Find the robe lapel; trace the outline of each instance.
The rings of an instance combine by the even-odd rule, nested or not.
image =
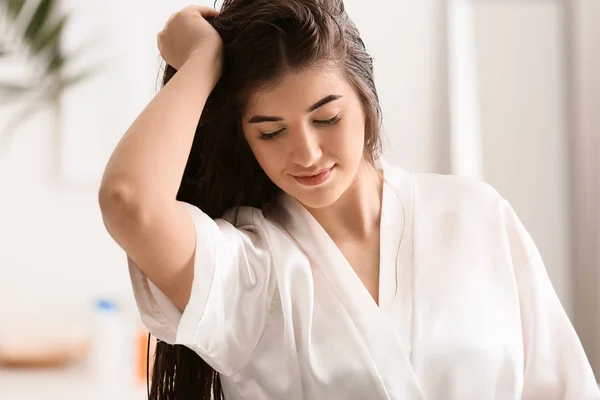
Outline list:
[[[410,348],[411,335],[406,333],[412,331],[412,280],[410,274],[403,272],[398,275],[396,271],[396,262],[401,238],[409,236],[406,231],[402,235],[403,213],[395,186],[408,176],[397,176],[399,170],[384,165],[384,177],[389,181],[384,186],[382,210],[382,237],[386,237],[381,242],[380,293],[382,308],[378,307],[370,294],[334,242],[320,225],[300,203],[290,196],[284,195],[281,200],[290,217],[286,222],[285,227],[309,259],[312,265],[321,269],[334,292],[342,303],[362,338],[379,373],[386,390],[392,399],[400,398],[421,399],[423,396],[410,362],[409,356],[402,346]],[[410,308],[410,316],[387,318],[385,314],[392,315],[405,312]],[[406,321],[410,322],[407,328],[402,326]],[[397,295],[401,289],[408,292]],[[400,280],[411,279],[402,284]],[[410,270],[410,264],[405,267]]]
[[[385,172],[385,187],[383,192],[380,237],[381,247],[380,254],[380,297],[379,306],[394,330],[405,352],[410,360],[412,353],[413,304],[414,286],[413,259],[413,184],[409,173],[399,168],[391,166],[382,161],[380,162]]]

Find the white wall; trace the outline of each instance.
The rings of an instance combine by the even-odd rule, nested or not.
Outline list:
[[[600,377],[600,347],[597,342],[600,335],[600,294],[598,287],[600,280],[600,115],[597,108],[600,103],[600,54],[600,3],[596,0],[574,0],[568,3],[570,48],[569,53],[570,94],[569,98],[571,151],[572,181],[571,205],[573,214],[573,288],[572,299],[575,325],[597,377]]]
[[[473,1],[475,30],[483,157],[483,177],[500,191],[512,204],[537,243],[554,286],[565,308],[570,311],[570,292],[571,288],[569,186],[567,109],[566,104],[566,42],[565,10],[561,1],[525,1]]]
[[[417,171],[448,172],[448,129],[445,48],[445,2],[437,0],[364,1],[346,1],[348,11],[360,30],[368,49],[374,58],[376,81],[384,113],[384,130],[388,140],[387,160]]]

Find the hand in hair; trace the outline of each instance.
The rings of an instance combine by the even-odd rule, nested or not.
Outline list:
[[[198,55],[213,63],[217,80],[220,74],[223,43],[218,33],[206,20],[218,15],[217,11],[208,7],[198,6],[189,6],[172,15],[167,22],[164,28],[157,36],[158,47],[161,55],[168,64],[178,70],[193,56]]]

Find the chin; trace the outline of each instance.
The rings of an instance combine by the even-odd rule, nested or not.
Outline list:
[[[349,185],[345,182],[344,175],[336,168],[328,181],[321,185],[313,187],[304,186],[297,182],[293,181],[287,181],[285,188],[278,185],[284,192],[293,197],[305,207],[312,209],[321,209],[332,205],[340,199]]]
[[[323,188],[307,193],[307,192],[290,194],[307,208],[316,209],[324,208],[332,205],[341,197],[344,191],[342,188],[336,187],[323,187]]]

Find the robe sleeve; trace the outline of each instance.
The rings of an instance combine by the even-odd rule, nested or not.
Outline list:
[[[213,220],[196,207],[187,203],[182,203],[194,222],[196,233],[196,245],[193,280],[190,299],[182,313],[159,288],[145,276],[139,267],[128,257],[128,264],[135,299],[143,322],[153,336],[170,344],[181,344],[192,349],[217,371],[225,375],[231,375],[246,362],[255,348],[264,328],[275,284],[272,259],[265,228],[265,219],[259,210],[251,208],[242,208],[235,226],[226,218]]]
[[[593,400],[600,399],[600,392],[592,370],[580,341],[554,290],[537,247],[512,208],[508,207],[507,214],[507,224],[512,244],[513,259],[520,303],[524,357],[524,374],[522,400]]]

